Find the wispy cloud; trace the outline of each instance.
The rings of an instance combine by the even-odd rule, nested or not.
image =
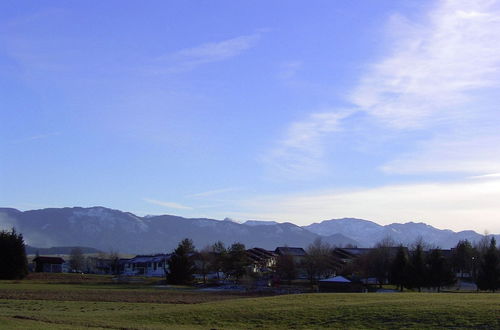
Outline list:
[[[493,174],[488,174],[484,175],[469,177],[472,179],[493,179],[500,178],[500,173],[491,173]]]
[[[267,154],[263,156],[263,161],[272,166],[276,172],[280,173],[285,176],[301,174],[306,175],[313,173],[322,173],[324,169],[323,165],[321,161],[326,150],[323,139],[332,133],[341,129],[341,121],[350,115],[352,111],[339,111],[334,112],[328,111],[319,112],[311,114],[306,120],[292,123],[288,128],[283,138],[278,142],[276,147]]]
[[[390,55],[373,66],[369,73],[362,78],[360,85],[352,92],[351,101],[357,106],[396,128],[412,128],[433,125],[441,120],[458,119],[478,110],[463,107],[475,98],[474,92],[480,89],[499,86],[500,80],[500,14],[497,1],[454,1],[441,1],[423,22],[409,21],[397,15],[389,26],[392,31],[403,31],[394,42],[394,49]]]
[[[172,209],[181,210],[192,210],[192,207],[186,206],[175,202],[163,201],[152,199],[147,198],[143,198],[144,201],[148,203],[157,205]]]
[[[49,138],[55,136],[57,136],[61,134],[60,132],[50,132],[52,133],[47,133],[43,134],[35,135],[23,138],[13,140],[12,143],[19,143],[32,141],[44,139]]]
[[[286,82],[286,83],[293,84],[296,82],[297,78],[296,79],[297,73],[302,67],[304,62],[295,60],[296,61],[287,61],[281,64],[279,75],[278,74],[279,78]]]
[[[301,121],[291,123],[284,134],[285,138],[276,143],[270,157],[272,166],[280,170],[287,169],[299,175],[305,173],[313,174],[323,173],[328,164],[325,156],[336,152],[331,146],[332,134],[346,128],[343,124],[353,114],[364,114],[368,120],[357,128],[369,131],[375,126],[392,138],[409,131],[420,131],[420,140],[412,141],[418,146],[415,150],[393,155],[393,159],[381,168],[388,173],[450,172],[492,173],[500,171],[500,156],[496,158],[500,135],[497,128],[500,123],[498,100],[500,79],[500,2],[491,0],[465,1],[440,1],[425,17],[418,21],[412,21],[397,15],[392,17],[388,30],[392,38],[392,46],[385,56],[369,67],[361,77],[359,83],[350,93],[348,99],[352,105],[352,110],[342,111],[342,116],[338,116],[339,111],[335,109],[329,112],[313,113]]]
[[[479,232],[486,230],[495,233],[500,233],[500,223],[497,218],[500,213],[500,179],[496,177],[489,180],[465,180],[460,182],[446,183],[427,183],[394,185],[339,191],[332,190],[290,195],[262,196],[258,198],[250,199],[241,202],[243,212],[229,213],[229,216],[242,219],[271,219],[279,221],[290,221],[300,225],[306,225],[312,222],[335,218],[350,217],[362,218],[375,221],[382,224],[388,224],[393,222],[420,221],[430,223],[439,228],[447,228],[458,230],[474,229]]]
[[[159,57],[155,61],[155,67],[160,72],[175,72],[192,70],[201,65],[210,63],[223,61],[235,57],[252,48],[256,45],[260,38],[260,32],[255,34],[239,36],[233,38],[215,42],[209,42],[190,48],[182,49],[176,52]]]
[[[426,173],[487,173],[494,173],[500,171],[500,155],[497,150],[500,143],[500,135],[493,133],[489,135],[471,128],[463,128],[466,130],[471,130],[470,134],[465,135],[455,132],[439,134],[430,139],[425,140],[419,143],[416,150],[398,155],[392,160],[383,165],[381,168],[386,173],[409,174]]]
[[[222,189],[217,189],[201,192],[188,195],[187,197],[196,198],[205,197],[209,197],[226,193],[231,192],[233,192],[241,190],[240,188],[220,188]]]
[[[10,27],[16,27],[21,26],[42,20],[49,19],[56,19],[68,14],[68,10],[61,8],[47,8],[27,14],[15,17],[7,21],[6,20],[6,25]]]
[[[500,34],[500,1],[444,1],[430,16],[428,25],[408,27],[412,37],[392,56],[376,66],[353,95],[357,104],[376,117],[398,128],[426,128],[430,137],[420,142],[416,150],[399,155],[381,168],[388,173],[418,173],[441,172],[488,173],[500,171],[500,156],[497,151],[500,140],[498,128],[500,121],[497,95],[500,91]],[[409,24],[400,21],[399,27],[404,28]]]

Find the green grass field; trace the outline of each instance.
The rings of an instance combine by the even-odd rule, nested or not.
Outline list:
[[[38,329],[42,328],[59,329],[97,328],[118,329],[244,329],[265,328],[269,329],[372,328],[439,328],[500,329],[500,294],[484,293],[388,293],[340,294],[303,294],[261,297],[243,294],[201,292],[183,288],[159,289],[149,284],[139,285],[115,284],[98,279],[69,284],[51,280],[0,281],[0,327],[11,329]]]

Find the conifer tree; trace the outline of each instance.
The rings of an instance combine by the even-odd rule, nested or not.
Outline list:
[[[402,292],[407,281],[406,278],[406,270],[408,266],[409,261],[408,260],[408,256],[406,250],[406,248],[401,245],[398,248],[396,255],[391,265],[390,273],[390,277],[391,283],[396,284],[397,288]]]
[[[438,292],[440,292],[441,287],[451,285],[456,281],[455,275],[450,264],[438,249],[433,249],[429,254],[427,258],[427,286],[437,289]]]
[[[212,245],[211,248],[211,258],[210,265],[212,270],[216,272],[217,276],[217,279],[220,280],[220,273],[224,271],[224,268],[225,260],[227,257],[227,250],[223,242],[222,241],[218,241]]]
[[[248,266],[249,262],[246,253],[245,245],[241,243],[235,243],[231,245],[228,251],[225,268],[225,273],[232,277],[237,281],[244,275],[246,271],[246,267]]]
[[[452,254],[452,262],[454,270],[458,273],[460,273],[460,277],[463,278],[465,273],[469,274],[469,277],[472,273],[473,264],[472,265],[475,252],[473,247],[471,243],[467,240],[460,240],[457,244]]]
[[[22,234],[16,232],[14,228],[10,232],[4,230],[0,231],[0,279],[20,279],[25,277],[28,273],[27,257],[26,256],[24,240]]]
[[[500,262],[499,253],[496,246],[496,241],[493,236],[490,241],[490,245],[483,256],[481,261],[478,275],[477,282],[478,287],[482,290],[490,290],[494,292],[500,287]]]
[[[424,254],[423,243],[419,240],[415,245],[410,257],[409,262],[406,273],[407,281],[407,287],[411,289],[412,288],[417,288],[420,293],[423,286],[424,287],[426,283],[426,272]]]
[[[192,240],[186,238],[181,241],[168,262],[169,270],[167,276],[167,282],[173,284],[188,284],[193,281],[193,276],[195,268],[193,257],[195,250]]]

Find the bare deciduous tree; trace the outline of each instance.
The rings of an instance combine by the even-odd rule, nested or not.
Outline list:
[[[69,262],[70,266],[73,271],[80,272],[83,270],[85,261],[85,257],[84,257],[82,249],[78,247],[74,247],[70,252]]]

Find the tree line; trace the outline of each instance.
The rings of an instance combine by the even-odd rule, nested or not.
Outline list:
[[[305,275],[312,286],[320,280],[335,275],[342,275],[363,280],[374,279],[378,285],[393,284],[400,290],[408,289],[421,291],[425,287],[439,292],[442,288],[456,283],[457,279],[467,279],[477,284],[478,289],[495,291],[500,288],[500,252],[493,237],[489,239],[486,237],[475,245],[466,240],[460,241],[451,252],[434,247],[429,247],[422,239],[409,246],[397,245],[390,239],[384,239],[366,252],[346,262],[339,259],[334,247],[318,239],[307,247],[305,254],[298,263],[291,255],[278,255],[275,263],[268,274],[290,284],[294,280],[301,275]],[[169,269],[167,281],[173,284],[185,284],[192,283],[195,273],[201,275],[206,283],[208,273],[216,273],[219,280],[222,273],[223,279],[232,279],[237,281],[247,274],[250,262],[245,252],[245,246],[238,242],[226,248],[222,242],[218,242],[197,252],[191,239],[184,239],[174,251],[168,263]]]
[[[421,238],[409,246],[397,245],[390,239],[385,239],[378,243],[366,253],[358,257],[354,261],[343,266],[339,271],[342,275],[354,275],[365,279],[369,277],[376,280],[379,286],[387,283],[395,285],[400,290],[409,289],[421,291],[424,287],[440,291],[442,287],[454,285],[458,280],[467,280],[476,284],[478,289],[495,291],[500,288],[500,251],[497,247],[495,237],[488,238],[486,237],[474,245],[466,240],[459,241],[453,250],[445,250],[429,246]]]
[[[187,238],[182,240],[172,254],[168,262],[167,282],[173,284],[190,284],[194,279],[194,274],[200,274],[204,283],[206,284],[208,273],[217,273],[218,280],[222,280],[232,279],[238,282],[247,272],[247,268],[249,261],[247,257],[245,245],[241,243],[235,243],[228,247],[219,241],[210,246],[206,247],[200,251],[196,251],[192,240]]]
[[[108,253],[100,252],[93,256],[85,256],[81,248],[79,247],[75,247],[71,249],[69,257],[69,266],[72,272],[78,272],[91,273],[95,272],[110,273],[116,275],[120,274],[120,257],[118,252],[112,250]]]
[[[427,246],[423,240],[419,240],[409,247],[397,245],[390,239],[383,240],[365,253],[345,262],[339,258],[334,247],[318,239],[308,246],[305,254],[298,263],[291,255],[278,255],[275,262],[265,275],[290,283],[301,275],[305,275],[312,286],[324,278],[335,275],[342,275],[361,279],[374,278],[380,286],[387,283],[396,285],[399,290],[411,289],[420,291],[424,288],[432,288],[440,292],[442,287],[452,285],[457,279],[467,279],[477,284],[478,289],[494,291],[500,289],[500,253],[494,237],[485,237],[474,245],[466,240],[460,241],[450,253],[445,254],[445,250]],[[258,276],[248,270],[251,263],[247,255],[245,245],[241,243],[235,243],[227,247],[220,241],[197,252],[192,240],[186,238],[179,243],[168,262],[167,282],[174,284],[188,284],[193,282],[195,274],[199,274],[205,284],[209,273],[215,273],[218,280],[230,280],[238,281],[245,275]],[[20,279],[28,275],[28,266],[23,235],[14,230],[0,230],[0,279]],[[71,251],[70,262],[72,269],[82,270],[99,258],[86,259],[78,248]],[[100,257],[110,259],[114,274],[119,273],[119,255],[115,252]]]

